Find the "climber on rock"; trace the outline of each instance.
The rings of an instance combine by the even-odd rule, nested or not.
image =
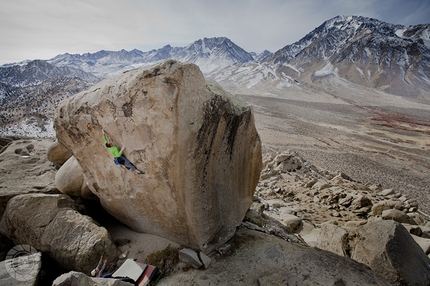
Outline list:
[[[102,128],[103,135],[103,139],[105,143],[105,145],[111,154],[113,155],[115,164],[119,165],[124,168],[129,169],[139,174],[144,174],[144,172],[139,170],[123,155],[123,151],[126,147],[124,146],[120,149],[112,144],[112,142],[108,139],[104,130]]]

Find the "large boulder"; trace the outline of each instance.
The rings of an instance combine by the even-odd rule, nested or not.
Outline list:
[[[430,285],[430,260],[404,227],[400,223],[390,220],[378,220],[380,221],[370,222],[358,228],[355,234],[351,236],[354,239],[350,242],[351,248],[351,258],[367,265],[394,285]]]
[[[133,70],[106,80],[89,89],[61,102],[56,110],[54,124],[58,141],[71,151],[83,169],[89,189],[99,197],[103,207],[121,221],[136,230],[165,237],[191,248],[208,252],[227,241],[241,222],[252,201],[254,191],[259,179],[262,163],[260,139],[256,130],[252,111],[212,82],[207,82],[197,66],[169,60],[151,67]],[[102,127],[116,146],[126,145],[125,154],[130,161],[146,174],[140,175],[117,166],[102,141]]]
[[[0,223],[0,230],[3,234],[12,239],[15,244],[23,244],[30,245],[35,248],[50,255],[61,267],[67,270],[75,270],[82,271],[89,274],[97,264],[102,255],[111,262],[116,257],[117,251],[115,244],[105,228],[99,226],[89,217],[83,215],[76,211],[74,201],[67,196],[62,195],[29,194],[16,196],[9,201],[5,212]]]

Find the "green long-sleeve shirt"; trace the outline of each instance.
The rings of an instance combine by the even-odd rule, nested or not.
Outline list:
[[[107,148],[109,152],[113,155],[114,158],[117,158],[121,156],[122,155],[122,151],[115,146],[112,146]],[[103,137],[104,142],[106,143],[110,142],[109,141],[105,135]]]

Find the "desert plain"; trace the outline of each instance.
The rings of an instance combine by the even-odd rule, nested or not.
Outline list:
[[[337,82],[324,85],[297,84],[281,90],[267,87],[250,89],[240,88],[230,91],[237,97],[253,107],[257,128],[263,142],[263,153],[288,150],[296,152],[306,160],[321,170],[326,170],[333,173],[341,172],[363,183],[379,183],[384,190],[390,188],[417,200],[419,204],[419,209],[426,214],[430,214],[430,103],[416,98],[400,97],[338,80]]]

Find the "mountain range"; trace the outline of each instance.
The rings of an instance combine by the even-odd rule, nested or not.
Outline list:
[[[45,61],[39,60],[3,65],[0,69],[0,102],[2,109],[0,116],[3,127],[2,134],[9,134],[4,130],[19,121],[22,123],[28,113],[50,118],[57,102],[63,98],[88,87],[101,79],[115,75],[127,70],[147,65],[169,58],[197,64],[206,77],[214,79],[231,91],[274,90],[280,92],[293,86],[310,86],[317,85],[323,88],[348,83],[378,90],[391,94],[425,102],[430,102],[430,24],[407,26],[385,23],[375,19],[357,16],[339,16],[325,22],[298,41],[272,53],[267,50],[259,54],[246,51],[225,37],[209,38],[200,39],[184,47],[173,47],[169,45],[146,52],[137,50],[103,51],[81,54],[62,54]],[[38,107],[34,98],[44,99],[44,108]],[[52,102],[51,106],[45,103]]]

